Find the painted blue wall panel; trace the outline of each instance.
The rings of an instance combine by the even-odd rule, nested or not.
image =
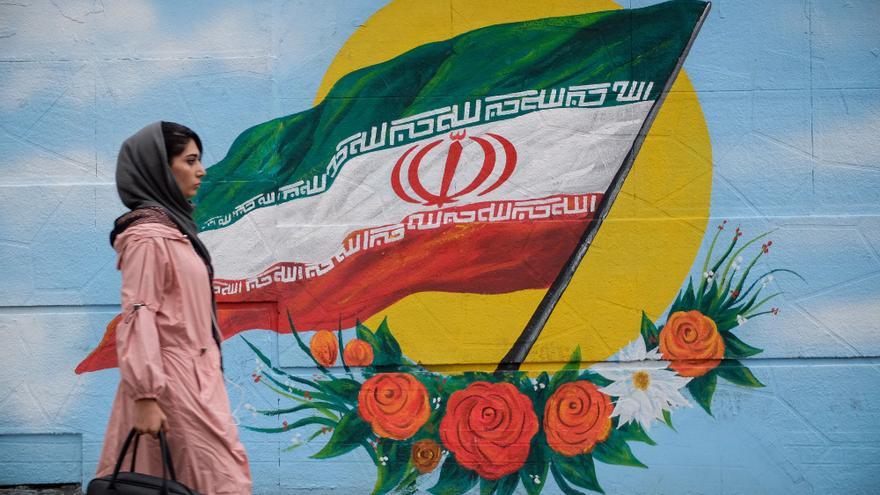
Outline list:
[[[83,475],[82,466],[82,436],[77,434],[14,434],[0,436],[0,480],[24,480],[28,483],[39,484],[70,483],[79,483]]]

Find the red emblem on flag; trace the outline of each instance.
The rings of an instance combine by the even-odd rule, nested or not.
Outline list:
[[[458,198],[472,193],[481,196],[493,191],[509,179],[515,168],[517,160],[516,149],[510,141],[499,135],[492,133],[487,133],[482,137],[473,136],[468,138],[478,144],[483,155],[482,165],[472,180],[457,190],[450,190],[462,156],[463,146],[461,142],[466,138],[466,131],[449,134],[450,143],[447,148],[445,164],[439,188],[433,188],[435,192],[429,191],[422,182],[422,162],[429,153],[446,140],[441,139],[422,145],[413,145],[399,158],[394,167],[391,179],[393,189],[400,198],[411,203],[442,207],[445,204],[455,202]],[[495,147],[486,137],[498,142],[503,150],[504,158],[503,168],[497,178],[490,184],[485,184],[499,165]],[[417,199],[403,188],[404,181],[409,186]]]

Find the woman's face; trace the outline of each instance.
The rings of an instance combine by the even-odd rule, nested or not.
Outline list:
[[[183,152],[179,155],[172,157],[171,162],[171,167],[173,174],[180,189],[184,196],[188,199],[195,196],[201,183],[201,179],[206,173],[205,168],[202,166],[200,152],[194,140],[190,140]]]

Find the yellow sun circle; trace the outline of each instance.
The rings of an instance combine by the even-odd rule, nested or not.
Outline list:
[[[585,361],[599,361],[607,358],[638,335],[641,311],[655,319],[671,303],[691,267],[707,224],[711,189],[711,147],[707,128],[696,94],[683,70],[672,88],[611,211],[527,359],[524,369],[542,369],[567,359],[579,344]],[[436,370],[493,369],[518,336],[546,291],[529,290],[497,295],[427,292],[410,295],[366,321],[372,329],[385,317],[407,356]],[[316,100],[320,102],[339,78],[355,70],[386,61],[422,44],[443,40],[489,25],[621,8],[610,0],[536,2],[529,0],[394,0],[374,14],[352,34],[333,60],[321,83]]]

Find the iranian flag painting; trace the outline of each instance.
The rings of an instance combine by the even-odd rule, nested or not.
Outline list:
[[[548,312],[614,201],[649,127],[685,57],[709,5],[702,1],[672,1],[640,9],[618,10],[490,26],[416,48],[387,61],[342,76],[320,103],[308,110],[248,128],[234,142],[225,158],[210,168],[196,200],[196,220],[215,262],[215,287],[224,339],[251,328],[289,332],[288,311],[300,330],[348,328],[379,314],[407,296],[424,292],[504,294],[533,289],[548,290],[548,297],[534,313]],[[82,372],[116,366],[112,322],[102,343],[76,370]],[[533,331],[540,332],[540,318],[532,318]]]

